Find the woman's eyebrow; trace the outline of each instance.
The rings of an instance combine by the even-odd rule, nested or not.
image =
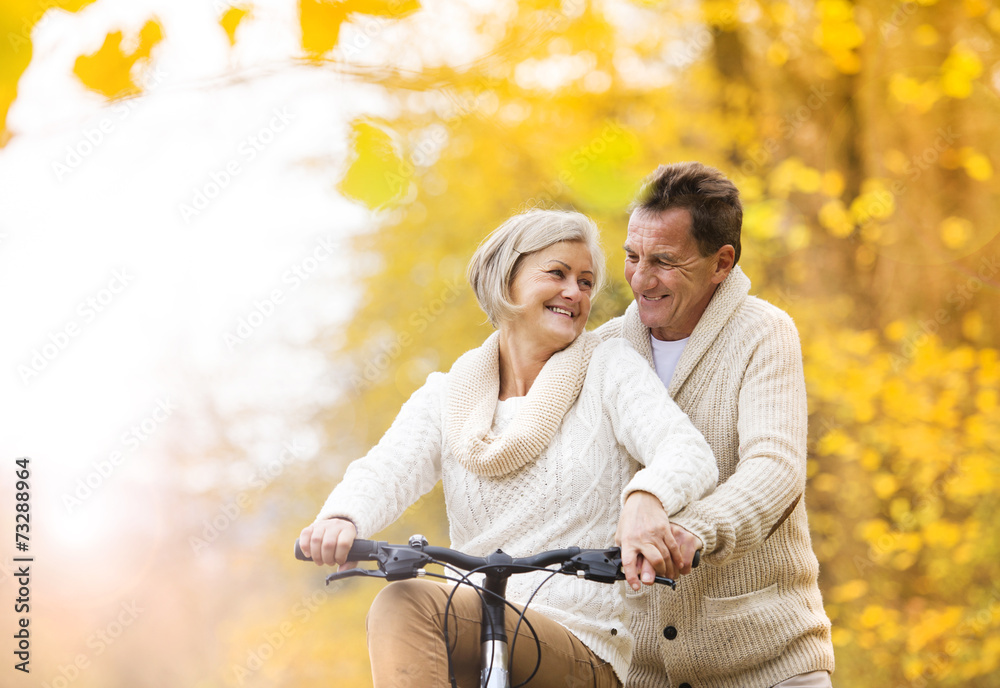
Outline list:
[[[549,263],[555,262],[562,266],[568,270],[572,270],[571,266],[560,260],[556,259],[550,259]],[[581,274],[587,273],[594,274],[592,270],[582,270]]]

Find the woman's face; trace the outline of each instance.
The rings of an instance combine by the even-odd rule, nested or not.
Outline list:
[[[549,247],[525,256],[511,286],[513,304],[522,307],[522,311],[503,326],[526,344],[534,344],[552,354],[563,349],[573,342],[583,331],[591,309],[591,294],[595,277],[590,252],[583,242],[558,242]]]

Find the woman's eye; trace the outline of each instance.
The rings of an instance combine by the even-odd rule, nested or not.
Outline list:
[[[581,280],[580,283],[583,286],[588,289],[592,289],[593,288],[593,284],[594,283],[589,280]]]
[[[559,269],[549,270],[549,274],[562,278],[563,274],[562,270]]]

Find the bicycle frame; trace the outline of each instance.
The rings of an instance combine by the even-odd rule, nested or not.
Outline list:
[[[366,540],[355,540],[348,555],[348,562],[376,561],[378,570],[356,568],[328,575],[325,582],[358,576],[379,578],[390,581],[421,577],[427,564],[448,564],[466,571],[485,574],[485,582],[481,588],[483,605],[481,640],[481,688],[511,688],[508,643],[505,625],[506,590],[507,580],[511,575],[544,569],[555,564],[561,568],[548,570],[602,583],[612,583],[625,578],[621,568],[620,548],[614,547],[602,550],[574,548],[547,551],[530,557],[514,558],[500,550],[485,557],[476,557],[448,548],[430,546],[422,535],[413,535],[406,546]],[[675,580],[657,576],[655,582],[676,588]],[[312,560],[303,554],[297,540],[295,546],[296,558],[306,561]]]

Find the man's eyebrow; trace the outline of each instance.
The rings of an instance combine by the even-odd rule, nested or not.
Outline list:
[[[668,252],[658,253],[650,254],[650,258],[658,259],[670,263],[676,262],[673,255]],[[626,243],[623,248],[627,253],[636,254]]]

